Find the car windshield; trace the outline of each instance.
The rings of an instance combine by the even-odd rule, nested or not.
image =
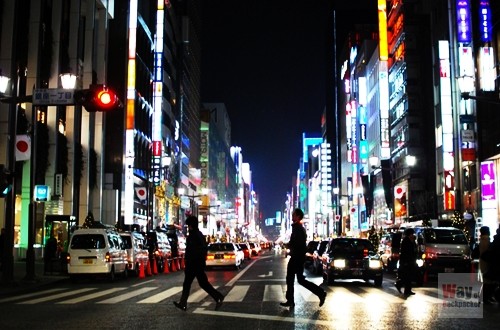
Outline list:
[[[249,247],[245,244],[239,244],[240,248],[244,250],[247,250],[248,248]]]
[[[227,244],[221,243],[223,244],[210,244],[208,248],[208,250],[213,251],[232,251],[234,250],[234,246],[231,244]]]
[[[374,251],[373,246],[370,241],[361,239],[338,239],[332,241],[330,245],[329,252],[330,253],[337,257],[362,257],[367,255],[369,251]]]
[[[125,249],[131,249],[132,247],[132,241],[130,236],[121,236],[124,246]]]
[[[467,244],[467,240],[463,232],[459,230],[451,229],[431,229],[425,231],[425,238],[428,243],[456,244]]]
[[[104,236],[100,234],[84,234],[80,235],[74,235],[71,241],[71,246],[70,244],[71,249],[102,249],[106,247]]]

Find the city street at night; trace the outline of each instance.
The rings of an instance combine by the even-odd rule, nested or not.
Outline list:
[[[214,302],[194,281],[186,312],[176,309],[172,302],[179,299],[184,276],[182,271],[143,278],[118,279],[112,283],[106,280],[82,280],[75,283],[65,280],[29,293],[23,293],[0,297],[1,318],[0,323],[2,329],[98,329],[109,328],[134,329],[340,329],[494,329],[500,320],[499,304],[484,306],[482,318],[440,318],[437,307],[441,301],[438,297],[436,281],[431,280],[423,286],[414,288],[416,295],[406,298],[398,293],[394,285],[395,274],[386,274],[381,288],[375,288],[373,284],[360,281],[339,281],[331,286],[324,286],[321,276],[312,276],[306,270],[307,278],[325,288],[328,293],[324,307],[318,308],[318,298],[295,283],[295,308],[291,310],[278,305],[284,301],[286,264],[287,260],[281,253],[266,252],[260,256],[249,261],[239,270],[227,269],[207,270],[210,282],[226,295],[223,305],[216,311]]]

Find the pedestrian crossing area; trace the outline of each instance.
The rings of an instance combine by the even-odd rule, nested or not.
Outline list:
[[[141,286],[121,287],[102,289],[96,287],[74,288],[69,287],[49,289],[0,299],[0,304],[11,304],[28,305],[45,304],[68,305],[91,303],[96,304],[158,304],[176,300],[180,297],[182,286],[176,286],[167,288],[151,285],[155,283],[148,283]],[[383,289],[365,286],[353,286],[345,287],[338,285],[327,287],[327,303],[331,305],[360,304],[400,304],[406,301],[394,288],[388,287]],[[218,289],[225,294],[225,303],[242,303],[281,302],[285,300],[286,284],[238,284],[230,287],[219,287]],[[429,288],[416,289],[417,294],[410,299],[428,303],[438,303],[443,302],[437,296],[437,289]],[[295,297],[296,303],[306,302],[311,303],[317,303],[319,298],[300,285],[295,285]],[[209,303],[214,302],[204,290],[192,288],[188,303]]]

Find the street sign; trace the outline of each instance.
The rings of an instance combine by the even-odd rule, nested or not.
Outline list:
[[[75,90],[69,89],[34,89],[33,93],[32,104],[35,105],[51,105],[49,106],[58,105],[70,105],[75,104],[73,95]]]

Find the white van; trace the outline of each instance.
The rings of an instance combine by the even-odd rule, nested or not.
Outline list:
[[[127,252],[128,264],[128,270],[134,272],[135,276],[139,276],[140,272],[140,265],[142,264],[145,270],[149,261],[149,253],[146,246],[145,241],[145,237],[141,233],[133,231],[135,232],[120,232],[119,234],[123,241],[125,248]]]
[[[414,227],[416,235],[419,255],[424,262],[424,269],[428,274],[447,273],[466,273],[470,272],[471,263],[469,243],[463,231],[453,227],[423,227],[418,226]]]
[[[88,275],[105,275],[113,282],[116,274],[120,274],[126,278],[128,274],[127,252],[119,234],[113,230],[101,228],[95,228],[91,229],[79,229],[74,232],[71,238],[68,249],[67,262],[68,274],[72,280],[79,276]]]

